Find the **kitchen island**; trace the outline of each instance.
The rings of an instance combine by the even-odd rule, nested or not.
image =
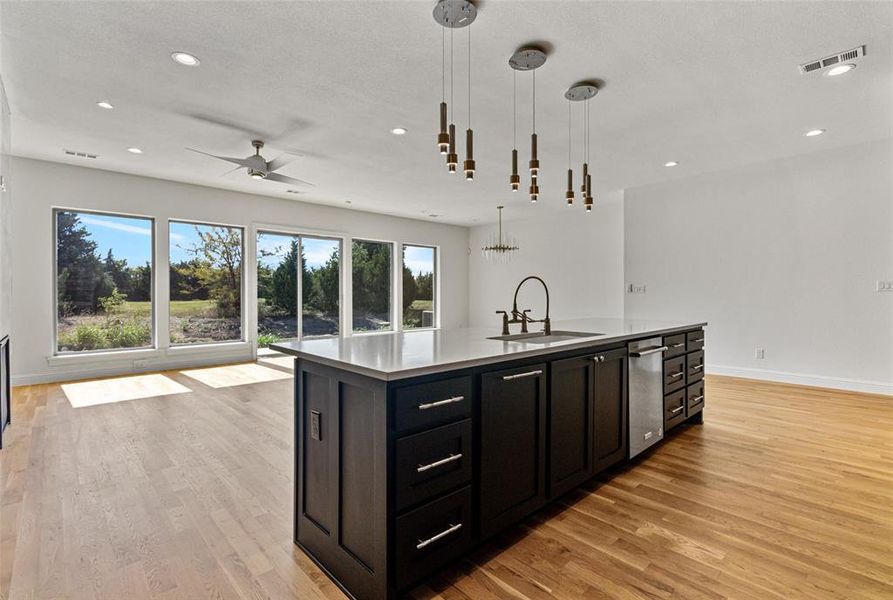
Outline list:
[[[275,344],[272,349],[295,356],[295,502],[294,541],[350,595],[361,600],[393,598],[483,541],[608,468],[620,464],[679,424],[703,422],[704,322],[662,322],[622,319],[582,319],[553,323],[551,335],[499,336],[493,330],[476,328],[373,334]],[[657,407],[657,425],[643,432],[634,428],[638,407],[630,408],[630,388],[634,399],[646,398]]]

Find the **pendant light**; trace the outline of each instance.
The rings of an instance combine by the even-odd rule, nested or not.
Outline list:
[[[581,82],[573,86],[566,91],[565,96],[571,102],[584,102],[583,115],[583,127],[584,131],[583,140],[583,168],[581,186],[581,194],[586,211],[591,213],[593,201],[591,191],[591,174],[589,170],[589,108],[588,101],[598,93],[599,89],[596,84],[589,82]],[[569,169],[568,190],[567,194],[568,204],[572,204],[573,192],[571,173]]]
[[[571,103],[569,98],[567,103],[568,109],[568,164],[567,181],[566,200],[567,206],[572,206],[574,201],[575,194],[573,186],[572,153],[572,138],[571,115]]]
[[[517,71],[513,69],[513,139],[512,162],[512,172],[510,178],[510,184],[512,192],[517,192],[520,187],[520,177],[518,173],[518,157],[516,131],[517,131]]]
[[[514,238],[504,238],[502,227],[502,211],[505,206],[498,206],[498,232],[490,238],[489,243],[482,248],[482,254],[484,258],[491,262],[504,263],[510,260],[514,252],[518,251],[519,248]]]
[[[471,28],[469,25],[468,30],[468,128],[466,131],[466,159],[463,164],[463,170],[466,177],[466,181],[473,181],[475,170],[475,162],[473,156],[473,131],[471,127]]]
[[[433,19],[444,28],[450,28],[450,99],[449,106],[452,110],[450,116],[455,117],[454,92],[453,29],[469,26],[475,20],[477,13],[477,7],[469,0],[438,0],[433,11]],[[458,165],[458,156],[456,152],[456,130],[455,123],[451,121],[447,129],[447,109],[444,90],[442,102],[440,108],[440,132],[438,136],[438,148],[441,154],[445,154],[448,172],[455,173]],[[442,58],[445,63],[445,36],[442,32]],[[470,127],[467,136],[467,145],[470,147]],[[474,166],[472,158],[470,154],[467,158],[472,160],[471,167],[473,172]],[[443,76],[445,86],[445,72]]]
[[[440,128],[437,140],[438,150],[441,155],[445,155],[448,153],[450,137],[447,128],[447,113],[448,109],[446,101],[446,85],[445,32],[445,28],[442,28],[442,100],[439,107],[439,120]]]
[[[532,123],[531,146],[531,158],[529,162],[529,168],[531,179],[529,191],[530,202],[537,202],[539,195],[539,188],[537,180],[539,173],[540,165],[537,155],[536,110],[536,70],[546,62],[546,55],[541,49],[533,47],[525,47],[515,52],[509,60],[510,67],[517,71],[533,71],[532,100]]]

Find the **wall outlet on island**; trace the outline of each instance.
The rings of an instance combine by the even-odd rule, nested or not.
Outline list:
[[[756,348],[754,354],[756,359],[765,359],[765,350],[762,348]]]
[[[626,291],[633,294],[638,293],[642,294],[646,293],[646,284],[636,284],[630,283],[627,287]]]

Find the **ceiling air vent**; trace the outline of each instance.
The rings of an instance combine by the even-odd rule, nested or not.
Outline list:
[[[98,158],[98,154],[70,150],[68,149],[63,149],[63,152],[67,155],[76,157],[94,159]]]
[[[863,45],[846,51],[809,61],[799,65],[800,74],[805,74],[824,69],[843,62],[851,62],[857,59],[865,56],[865,46]]]

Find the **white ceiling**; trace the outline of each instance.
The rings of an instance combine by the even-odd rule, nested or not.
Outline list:
[[[567,106],[562,92],[577,80],[597,78],[605,84],[591,106],[594,186],[599,191],[633,187],[764,160],[893,136],[893,2],[644,2],[482,1],[473,30],[473,111],[478,174],[473,184],[447,174],[435,145],[441,86],[441,29],[431,18],[434,2],[326,1],[310,2],[2,2],[3,71],[13,115],[13,153],[24,156],[333,205],[420,218],[430,211],[446,222],[464,224],[495,220],[495,204],[507,204],[506,220],[562,209],[567,162]],[[536,206],[508,190],[512,136],[512,73],[506,61],[518,46],[536,40],[553,47],[537,78],[542,198]],[[283,148],[301,148],[307,155],[281,172],[316,183],[301,196],[286,194],[287,185],[251,180],[242,172],[223,177],[227,164],[183,150],[186,145],[221,155],[248,156],[251,138],[275,139],[264,153],[270,160]],[[798,74],[798,63],[866,43],[867,55],[853,72],[837,78]],[[460,133],[466,126],[466,31],[456,31],[456,115]],[[529,155],[530,75],[519,75],[519,147],[523,166]],[[199,68],[176,66],[168,55],[181,49],[201,57]],[[99,153],[96,161],[65,157],[62,148]],[[115,111],[105,111],[94,104],[102,99],[114,103]],[[804,131],[827,128],[824,136],[804,138]],[[396,125],[410,130],[401,138],[388,133]],[[132,145],[144,149],[143,156],[125,152]],[[668,159],[681,162],[671,170],[662,166]]]

